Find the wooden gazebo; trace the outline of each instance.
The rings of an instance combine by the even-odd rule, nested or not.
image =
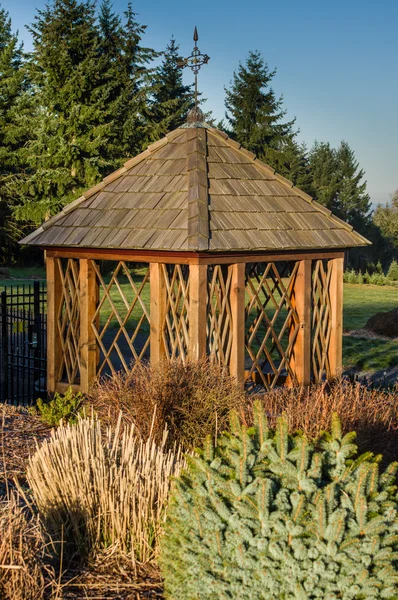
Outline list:
[[[149,358],[152,363],[163,359],[198,359],[206,354],[229,370],[239,382],[269,388],[282,384],[301,385],[338,375],[342,365],[343,249],[368,244],[367,240],[225,134],[196,119],[167,135],[81,196],[21,242],[46,249],[48,303],[47,314],[48,392],[63,391],[69,386],[86,392],[95,377],[133,368],[137,361]]]

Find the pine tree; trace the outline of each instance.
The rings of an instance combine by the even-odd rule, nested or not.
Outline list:
[[[93,4],[76,0],[56,0],[36,15],[34,24],[29,28],[33,36],[34,48],[32,55],[31,70],[36,90],[37,106],[33,136],[26,148],[26,154],[32,174],[19,189],[21,203],[16,210],[17,217],[38,222],[57,211],[66,203],[76,197],[81,190],[95,184],[109,168],[111,161],[107,151],[107,145],[111,124],[107,107],[107,88],[103,79],[105,63],[99,51],[99,38]]]
[[[285,145],[283,153],[283,164],[280,165],[279,169],[279,173],[289,179],[299,188],[309,194],[311,194],[312,188],[312,181],[307,148],[305,143],[300,144],[294,139],[289,139]]]
[[[398,250],[398,188],[392,196],[391,201],[384,206],[379,204],[376,209],[373,216],[373,222],[379,229],[389,245],[396,250]]]
[[[362,181],[364,176],[364,171],[360,169],[359,164],[355,157],[354,151],[350,148],[347,142],[342,141],[336,152],[336,156],[338,165],[338,177],[337,214],[344,220],[352,225],[357,229],[364,232],[369,219],[370,206],[370,197],[366,190],[366,181]]]
[[[311,195],[320,203],[333,212],[336,212],[337,206],[338,176],[338,168],[336,154],[334,150],[329,143],[316,141],[311,150],[309,156],[309,161],[312,181],[311,186]]]
[[[21,225],[17,225],[12,216],[11,208],[14,200],[10,187],[13,182],[22,176],[26,165],[23,158],[23,148],[28,138],[28,133],[31,127],[31,98],[22,43],[18,43],[18,35],[12,33],[12,25],[8,13],[0,7],[0,254],[3,260],[10,261],[15,253],[17,247],[16,242],[21,236]]]
[[[199,600],[237,598],[241,600],[263,599],[332,600],[396,599],[398,572],[396,561],[398,546],[398,499],[396,483],[397,463],[393,463],[380,473],[380,458],[368,453],[357,457],[354,432],[343,435],[339,420],[334,416],[330,432],[313,442],[301,433],[289,435],[287,418],[279,418],[275,430],[269,428],[260,401],[254,403],[254,426],[249,428],[242,425],[236,413],[232,415],[230,431],[219,436],[216,445],[208,437],[201,453],[187,457],[188,467],[176,480],[169,504],[161,551],[160,563],[165,584],[165,597],[175,600]]]
[[[179,45],[177,45],[175,39],[172,37],[163,54],[163,60],[156,72],[156,79],[155,90],[153,98],[153,106],[154,120],[158,123],[159,129],[159,137],[168,131],[176,129],[184,123],[188,112],[193,106],[193,98],[192,85],[183,85],[182,70],[177,65]]]
[[[226,96],[225,104],[227,109],[226,118],[231,129],[230,135],[244,146],[273,167],[278,171],[283,170],[284,158],[283,154],[287,144],[293,140],[295,134],[293,130],[294,120],[283,122],[286,112],[283,108],[283,97],[277,98],[270,85],[277,70],[271,71],[259,52],[250,52],[245,65],[239,64],[238,70],[234,73],[230,89],[225,88]]]
[[[150,108],[150,96],[154,87],[154,72],[149,67],[150,62],[158,56],[157,52],[140,44],[147,26],[138,23],[131,2],[124,13],[124,22],[113,12],[110,0],[104,0],[100,7],[99,21],[100,31],[100,44],[101,52],[106,61],[106,84],[108,89],[107,96],[108,109],[112,116],[112,128],[108,145],[114,158],[114,166],[119,165],[120,161],[134,155],[139,152],[151,141],[156,137],[156,128]]]

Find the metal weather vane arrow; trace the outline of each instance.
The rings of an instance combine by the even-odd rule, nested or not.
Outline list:
[[[201,67],[205,64],[207,64],[210,58],[207,54],[202,54],[199,49],[197,45],[198,37],[197,27],[195,26],[193,38],[195,45],[191,55],[186,58],[179,58],[177,61],[177,65],[179,68],[183,68],[187,67],[191,69],[195,76],[195,108],[198,108],[198,99],[197,76],[199,71]]]

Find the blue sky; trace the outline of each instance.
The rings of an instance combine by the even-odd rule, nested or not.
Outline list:
[[[317,139],[337,146],[343,138],[354,150],[361,166],[365,170],[368,190],[374,203],[389,201],[390,195],[398,186],[398,81],[397,72],[398,50],[398,2],[391,0],[367,1],[351,0],[327,2],[320,0],[285,0],[281,2],[250,1],[200,0],[192,3],[179,0],[133,0],[139,22],[148,26],[144,41],[146,45],[162,51],[173,34],[180,46],[181,53],[185,56],[191,53],[193,27],[197,25],[199,33],[199,48],[212,58],[200,73],[199,88],[208,99],[206,109],[211,109],[216,118],[224,117],[224,85],[228,85],[239,62],[245,60],[249,50],[260,50],[270,68],[278,68],[272,87],[278,95],[283,94],[288,117],[296,117],[300,140],[310,145]],[[14,30],[18,29],[27,49],[31,49],[31,38],[24,25],[33,21],[35,9],[44,7],[45,0],[0,0],[1,5],[11,14]],[[123,12],[128,0],[114,0],[115,11]],[[191,73],[184,73],[186,83],[191,81]]]

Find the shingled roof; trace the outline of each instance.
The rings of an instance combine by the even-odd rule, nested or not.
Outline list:
[[[128,249],[194,251],[247,251],[336,249],[367,245],[368,241],[325,208],[223,133],[203,123],[191,123],[170,133],[124,165],[21,241],[25,244],[47,247],[70,247],[124,250]]]

